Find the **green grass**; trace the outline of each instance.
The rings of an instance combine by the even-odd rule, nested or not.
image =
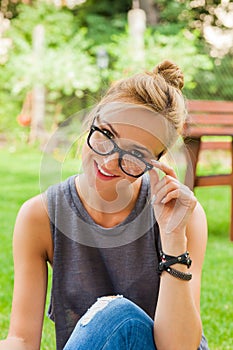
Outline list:
[[[223,186],[219,187],[201,188],[197,188],[195,191],[197,197],[202,204],[205,210],[207,216],[209,229],[209,236],[202,278],[202,290],[201,307],[203,324],[206,335],[209,341],[210,349],[217,350],[233,349],[233,319],[232,296],[233,285],[232,272],[232,257],[233,243],[229,241],[230,196],[230,188]]]
[[[9,324],[13,286],[13,270],[12,247],[12,235],[17,212],[24,201],[39,193],[46,182],[49,183],[60,178],[63,179],[68,176],[77,172],[78,166],[76,160],[71,160],[67,159],[64,163],[57,161],[55,167],[52,158],[48,161],[52,162],[52,168],[59,172],[58,177],[52,176],[54,175],[46,171],[43,159],[41,152],[30,150],[27,148],[23,148],[16,152],[13,148],[0,150],[0,185],[1,189],[0,194],[0,240],[1,244],[0,253],[0,264],[1,268],[0,281],[0,340],[6,337]],[[45,316],[44,330],[42,340],[41,350],[55,350],[55,345],[54,328],[53,323]],[[51,283],[50,281],[46,307],[46,311],[48,308],[49,298]],[[47,179],[41,185],[41,178],[44,173]],[[51,271],[49,273],[51,277]]]
[[[203,272],[202,283],[201,310],[204,329],[211,350],[228,350],[233,349],[233,319],[232,296],[233,287],[232,268],[232,256],[233,244],[229,240],[230,196],[230,189],[226,187],[214,187],[210,188],[196,188],[196,195],[206,211],[209,228],[209,238]],[[53,172],[47,172],[48,168],[42,160],[41,152],[23,148],[16,151],[5,149],[0,150],[0,183],[1,187],[0,196],[0,264],[1,268],[0,281],[0,339],[7,335],[10,314],[13,283],[13,267],[11,241],[14,224],[18,210],[24,201],[40,192],[41,188],[41,173],[46,174],[46,178],[42,186],[57,179],[54,175],[55,171],[60,171],[59,178],[63,178],[76,172],[78,168],[78,160],[66,160],[64,167],[58,162],[53,168]],[[55,345],[53,323],[45,316],[45,320],[41,350],[55,350]]]

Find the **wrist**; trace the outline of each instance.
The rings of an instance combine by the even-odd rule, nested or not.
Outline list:
[[[161,238],[162,250],[168,255],[177,256],[181,254],[183,254],[183,252],[187,250],[187,238],[185,234],[185,233],[178,234],[176,233],[161,233]]]
[[[192,274],[186,271],[187,267],[189,269],[191,265],[192,261],[190,258],[189,253],[188,251],[180,255],[176,256],[172,256],[168,255],[161,251],[160,254],[159,272],[161,275],[164,271],[170,274],[170,275],[179,279],[188,281],[192,279]]]

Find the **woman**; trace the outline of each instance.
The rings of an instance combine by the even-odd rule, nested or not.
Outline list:
[[[71,177],[62,183],[50,187],[46,193],[31,199],[22,206],[16,221],[14,238],[15,285],[9,334],[6,340],[0,342],[0,349],[9,350],[39,349],[40,345],[47,284],[47,262],[53,266],[53,282],[49,315],[55,321],[57,350],[92,349],[174,349],[185,350],[208,349],[202,330],[200,315],[200,294],[201,272],[207,238],[206,218],[203,210],[191,191],[179,182],[173,169],[159,160],[174,142],[182,129],[186,114],[185,104],[181,91],[183,84],[183,75],[178,66],[169,61],[164,61],[151,72],[142,73],[115,83],[91,114],[89,134],[82,150],[83,174]],[[160,180],[157,170],[163,171],[164,175]]]

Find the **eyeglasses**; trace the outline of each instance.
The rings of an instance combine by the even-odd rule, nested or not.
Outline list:
[[[118,152],[119,156],[118,160],[119,166],[124,173],[135,178],[141,177],[144,173],[153,168],[153,165],[147,162],[140,156],[133,154],[134,152],[137,153],[137,150],[127,151],[121,149],[111,137],[108,130],[103,130],[92,124],[89,134],[87,138],[87,143],[90,148],[96,153],[103,156],[112,154]]]

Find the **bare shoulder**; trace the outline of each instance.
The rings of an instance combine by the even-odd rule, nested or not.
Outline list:
[[[28,200],[23,204],[18,213],[15,225],[14,234],[14,247],[16,242],[19,247],[23,241],[24,246],[30,246],[31,251],[36,250],[37,254],[38,252],[50,261],[52,257],[52,242],[51,235],[49,218],[47,210],[47,205],[46,198],[45,194],[40,194]]]
[[[18,217],[28,218],[27,219],[40,221],[41,220],[46,220],[48,216],[47,211],[47,206],[46,195],[44,194],[40,194],[34,197],[33,197],[28,200],[22,205],[18,214]]]

